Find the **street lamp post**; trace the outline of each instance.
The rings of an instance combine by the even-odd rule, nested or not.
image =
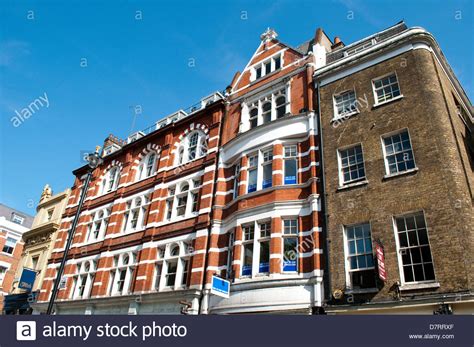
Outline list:
[[[71,227],[69,231],[67,240],[63,255],[57,275],[56,279],[54,283],[52,294],[48,306],[46,313],[51,314],[53,309],[54,303],[58,292],[59,286],[64,269],[68,254],[74,235],[75,231],[81,211],[87,192],[91,177],[93,172],[97,166],[101,164],[102,159],[99,153],[100,146],[96,146],[96,152],[88,154],[86,159],[88,163],[88,170],[87,175],[84,182],[77,210]]]

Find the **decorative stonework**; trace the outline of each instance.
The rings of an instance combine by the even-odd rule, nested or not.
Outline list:
[[[45,202],[43,201],[50,199],[52,195],[52,190],[48,183],[45,185],[40,198],[40,203]]]
[[[189,134],[194,131],[199,131],[203,132],[206,136],[206,144],[209,139],[209,131],[206,125],[204,124],[196,123],[198,124],[191,123],[189,127],[179,136],[179,141],[175,142],[173,150],[170,153],[175,154],[178,148],[185,137]]]
[[[267,28],[265,32],[261,34],[260,39],[261,37],[261,41],[266,42],[276,39],[278,36],[278,35],[274,29],[268,28]]]
[[[48,234],[43,234],[32,237],[27,239],[25,243],[27,247],[28,246],[31,246],[36,244],[41,243],[49,242],[51,239],[51,233],[46,233]]]

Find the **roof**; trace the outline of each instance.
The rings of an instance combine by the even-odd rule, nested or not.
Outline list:
[[[10,207],[1,203],[0,204],[0,217],[4,217],[8,220],[15,223],[13,219],[14,215],[24,218],[23,223],[22,222],[21,225],[27,228],[31,228],[34,218],[34,217],[30,215]]]

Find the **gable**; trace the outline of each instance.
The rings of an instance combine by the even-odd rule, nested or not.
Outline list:
[[[242,73],[234,82],[232,86],[232,91],[238,90],[260,79],[264,80],[265,75],[273,74],[276,70],[280,70],[300,59],[304,56],[301,53],[289,46],[275,39],[264,42],[261,42],[256,51],[250,59]],[[270,71],[266,73],[266,67],[267,63],[271,66]],[[279,68],[276,68],[277,64],[279,64]],[[256,71],[260,68],[259,72]]]

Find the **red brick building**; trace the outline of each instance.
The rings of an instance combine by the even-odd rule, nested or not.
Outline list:
[[[197,313],[203,280],[203,272],[206,249],[206,238],[209,233],[211,204],[214,193],[214,177],[217,160],[218,142],[224,109],[223,96],[219,93],[214,93],[186,111],[181,110],[167,117],[144,132],[137,132],[124,141],[110,135],[104,144],[102,165],[94,171],[67,261],[57,300],[56,312],[61,313],[179,313],[181,309],[180,301],[190,302],[189,313]],[[74,171],[76,178],[39,297],[37,309],[42,311],[50,297],[53,283],[66,242],[66,236],[77,208],[86,167]]]
[[[261,37],[261,43],[242,72],[237,74],[228,89],[228,105],[221,138],[215,200],[213,206],[211,241],[209,256],[208,279],[215,270],[232,281],[230,299],[206,295],[203,304],[203,312],[215,313],[260,312],[310,313],[312,308],[321,308],[323,300],[323,275],[320,206],[320,188],[318,177],[320,168],[318,132],[314,110],[312,76],[314,66],[312,52],[314,39],[300,47],[294,48],[278,40],[275,32],[269,28]],[[330,41],[318,30],[318,39],[330,46]]]
[[[94,172],[69,255],[56,304],[57,313],[180,313],[184,301],[190,314],[365,312],[472,312],[472,207],[473,167],[472,106],[431,35],[422,28],[408,29],[403,22],[345,47],[338,37],[332,42],[320,28],[313,38],[295,48],[278,40],[275,30],[264,31],[256,51],[223,94],[215,93],[186,111],[180,110],[150,128],[122,140],[109,135],[103,147],[104,162]],[[76,178],[36,309],[44,312],[79,199],[86,166],[75,170]],[[211,276],[216,274],[231,281],[229,299],[216,296],[210,293]],[[375,249],[383,246],[385,261],[377,263]]]

